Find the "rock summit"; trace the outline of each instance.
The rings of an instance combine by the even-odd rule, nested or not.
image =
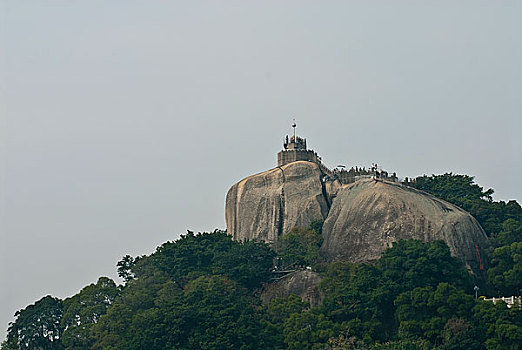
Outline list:
[[[409,186],[407,181],[399,181],[395,173],[391,175],[374,165],[368,169],[356,167],[349,170],[338,168],[331,170],[321,163],[321,158],[313,151],[306,148],[306,140],[296,136],[294,127],[294,136],[286,138],[282,150],[278,155],[277,167],[246,178],[233,185],[227,193],[225,214],[228,233],[236,240],[261,240],[272,244],[295,226],[306,227],[316,220],[324,221],[322,232],[324,240],[321,250],[322,257],[327,261],[363,262],[377,260],[384,250],[400,239],[417,239],[423,241],[443,240],[447,243],[452,254],[462,260],[470,270],[479,271],[477,249],[487,246],[487,236],[475,218],[459,207]]]

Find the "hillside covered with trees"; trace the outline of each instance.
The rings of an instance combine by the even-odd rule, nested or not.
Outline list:
[[[462,207],[476,217],[490,238],[490,247],[484,253],[484,276],[471,275],[459,260],[451,256],[448,248],[442,240],[428,243],[412,240],[398,241],[374,263],[323,263],[319,251],[322,240],[320,223],[314,223],[310,228],[294,228],[272,249],[266,243],[252,241],[236,242],[223,231],[196,234],[189,232],[176,241],[163,243],[152,255],[135,257],[125,256],[117,264],[118,273],[124,282],[120,285],[105,276],[65,300],[51,296],[46,296],[16,313],[16,320],[9,325],[7,339],[1,344],[1,350],[30,349],[292,349],[522,349],[522,310],[508,307],[502,302],[495,304],[475,298],[474,286],[479,286],[481,296],[521,295],[522,289],[522,209],[517,202],[493,201],[492,190],[484,191],[470,176],[445,174],[416,178],[415,187]],[[323,277],[320,288],[323,303],[313,308],[296,296],[274,299],[265,306],[261,301],[263,286],[272,282],[274,260],[286,266],[309,266]]]

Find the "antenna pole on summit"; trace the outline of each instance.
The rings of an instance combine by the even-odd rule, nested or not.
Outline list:
[[[296,139],[296,126],[295,119],[293,119],[293,123],[292,125],[294,132],[294,136],[293,134],[294,138],[294,142]]]

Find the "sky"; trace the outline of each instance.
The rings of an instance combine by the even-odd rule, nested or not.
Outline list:
[[[4,338],[14,313],[46,295],[68,298],[103,275],[117,279],[116,264],[126,253],[134,256],[152,253],[157,246],[186,232],[224,229],[224,201],[227,190],[239,179],[274,167],[285,135],[291,133],[292,118],[297,120],[297,131],[321,157],[326,165],[368,166],[375,162],[401,177],[450,172],[472,175],[482,187],[495,189],[495,200],[522,200],[522,140],[522,1],[355,1],[228,1],[44,0],[0,0],[0,339]]]

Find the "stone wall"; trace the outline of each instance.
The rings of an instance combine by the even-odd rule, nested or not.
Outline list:
[[[310,150],[281,150],[277,155],[277,166],[280,167],[289,163],[297,161],[311,161],[316,163],[320,162],[318,155],[314,151]]]

